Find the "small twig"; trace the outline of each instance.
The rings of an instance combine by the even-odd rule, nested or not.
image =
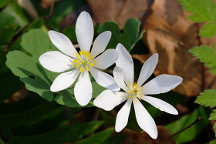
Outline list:
[[[199,116],[196,120],[186,127],[178,131],[171,136],[173,137],[188,129],[197,123],[201,120],[203,119],[200,117]]]

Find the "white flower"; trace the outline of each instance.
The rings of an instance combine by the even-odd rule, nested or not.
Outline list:
[[[182,81],[182,77],[164,74],[163,74],[156,77],[145,84],[144,83],[152,74],[156,66],[158,59],[158,54],[155,54],[148,59],[143,65],[137,82],[134,82],[134,66],[132,58],[122,44],[118,44],[117,49],[119,57],[116,63],[116,66],[113,71],[114,77],[117,83],[125,92],[116,92],[109,90],[105,90],[93,101],[96,106],[108,111],[113,109],[116,106],[126,101],[124,105],[120,110],[117,115],[115,127],[115,131],[119,132],[127,125],[129,114],[131,108],[131,104],[133,103],[136,117],[138,125],[145,131],[153,138],[156,139],[158,135],[156,124],[151,116],[144,107],[139,100],[144,100],[153,106],[161,110],[174,115],[178,115],[178,111],[174,107],[162,100],[149,96],[147,95],[152,95],[167,92],[179,85]]]
[[[113,90],[119,90],[119,87],[117,86],[113,77],[106,73],[101,71],[109,67],[116,61],[118,57],[118,53],[113,49],[109,49],[103,52],[105,49],[111,37],[111,32],[107,31],[100,34],[96,39],[93,44],[91,51],[90,50],[93,38],[94,31],[93,24],[92,20],[88,12],[82,12],[79,16],[76,22],[76,36],[80,47],[80,51],[78,53],[71,42],[68,37],[61,33],[50,30],[48,33],[49,37],[52,42],[61,52],[57,51],[50,51],[45,53],[40,56],[39,60],[42,66],[47,69],[53,72],[64,72],[56,77],[50,88],[51,92],[57,92],[65,89],[69,87],[78,79],[75,85],[74,90],[75,97],[78,103],[83,106],[88,104],[92,97],[92,85],[90,80],[89,71],[93,77],[98,84],[106,88]]]

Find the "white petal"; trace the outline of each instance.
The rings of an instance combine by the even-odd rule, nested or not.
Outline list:
[[[127,124],[128,123],[128,119],[131,107],[132,100],[130,99],[128,99],[124,105],[120,110],[117,115],[116,119],[115,128],[116,132],[120,132]]]
[[[103,53],[97,57],[95,58],[95,62],[96,62],[94,66],[97,68],[102,69],[106,69],[115,63],[118,58],[118,54],[116,50],[114,49],[109,49],[107,50]]]
[[[120,44],[118,44],[116,49],[119,55],[119,57],[117,61],[116,60],[116,65],[121,68],[124,74],[124,80],[126,83],[127,84],[133,84],[134,82],[134,67],[133,60],[130,54],[125,48],[122,44],[118,43]]]
[[[158,60],[158,55],[157,53],[153,55],[143,64],[138,80],[139,81],[137,81],[139,85],[142,85],[152,74],[157,64]]]
[[[121,92],[114,92],[110,90],[105,90],[96,97],[93,103],[98,107],[103,109],[107,111],[110,111],[111,110],[116,106],[120,104],[125,101],[128,97],[127,96],[126,97],[127,93]]]
[[[123,90],[127,92],[127,88],[128,89],[124,81],[124,75],[122,70],[117,66],[116,66],[113,71],[113,75],[115,80],[118,85],[119,87],[120,85],[120,88],[124,89]]]
[[[77,52],[69,38],[63,34],[62,33],[51,30],[48,33],[50,39],[55,46],[61,51],[65,54],[72,57],[76,58],[76,57],[75,53]]]
[[[110,31],[106,31],[102,33],[98,36],[97,37],[94,42],[91,52],[92,55],[95,56],[96,56],[103,52],[108,44],[110,40],[111,36],[111,32]]]
[[[172,75],[171,75],[164,74],[160,75],[156,77],[144,85],[143,88],[144,95],[152,94],[156,94],[163,93],[170,91],[172,89],[173,89],[181,83],[183,79],[181,77]]]
[[[65,89],[71,86],[77,78],[79,74],[79,71],[77,70],[71,70],[73,71],[66,72],[61,74],[56,77],[51,86],[50,89],[53,92],[57,92]]]
[[[175,115],[178,115],[178,112],[173,106],[166,102],[157,98],[152,97],[148,96],[143,96],[145,97],[141,98],[153,106],[157,108],[162,111]]]
[[[88,12],[83,11],[79,16],[77,19],[76,24],[76,28],[75,26],[77,40],[80,46],[81,51],[82,50],[89,51],[92,43],[94,32],[93,24],[92,20]]]
[[[117,85],[113,77],[106,73],[101,71],[94,68],[91,68],[90,71],[93,77],[99,85],[100,85],[110,90],[114,90],[115,91],[120,90],[119,86]]]
[[[74,91],[75,97],[77,101],[80,105],[84,106],[88,104],[92,97],[92,85],[90,80],[88,71],[83,72],[81,73],[77,82],[74,88]]]
[[[72,61],[73,59],[65,55],[58,51],[49,51],[43,54],[39,57],[39,61],[42,66],[48,70],[54,72],[63,72],[72,68],[73,68]]]
[[[153,118],[151,116],[144,107],[138,99],[135,99],[133,103],[134,105],[135,113],[138,125],[146,132],[154,139],[156,139],[158,135],[158,133],[156,125]]]

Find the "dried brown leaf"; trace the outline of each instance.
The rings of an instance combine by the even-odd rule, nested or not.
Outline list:
[[[184,79],[182,84],[174,90],[186,96],[196,96],[202,91],[207,88],[216,88],[215,76],[208,72],[208,70],[194,57],[187,51],[195,46],[203,44],[212,45],[216,41],[216,37],[209,39],[199,37],[198,33],[200,28],[202,24],[197,24],[189,20],[188,17],[190,14],[182,9],[177,0],[160,0],[156,1],[152,0],[110,0],[106,1],[92,0],[88,0],[88,3],[91,8],[97,22],[101,23],[105,21],[110,20],[119,22],[122,27],[127,19],[131,17],[136,17],[141,20],[143,24],[143,28],[146,32],[143,39],[148,46],[150,50],[150,55],[154,53],[159,53],[159,62],[156,69],[154,73],[156,75],[167,73],[168,74],[179,75]],[[149,55],[137,54],[132,56],[137,59],[143,63]]]
[[[160,0],[155,2],[152,7],[152,12],[146,20],[145,24],[143,28],[146,29],[146,32],[144,40],[148,46],[151,53],[159,52],[159,62],[155,72],[155,75],[166,73],[170,74],[179,75],[184,79],[182,84],[175,89],[179,93],[189,96],[196,96],[204,89],[205,89],[210,82],[214,77],[208,73],[200,62],[187,51],[195,46],[202,44],[202,41],[198,35],[200,25],[194,23],[187,18],[189,14],[181,8],[177,0]]]
[[[149,9],[151,4],[154,0],[108,0],[104,1],[98,0],[87,0],[88,3],[90,7],[91,8],[96,21],[96,22],[101,23],[105,22],[106,21],[115,21],[119,23],[121,28],[125,25],[124,24],[129,18],[134,17],[139,18],[137,19],[142,19],[143,17]]]

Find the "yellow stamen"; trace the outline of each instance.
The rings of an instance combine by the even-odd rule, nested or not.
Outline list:
[[[143,98],[144,93],[143,92],[143,88],[138,85],[140,84],[137,83],[133,83],[135,84],[129,84],[128,86],[129,90],[128,88],[128,95],[129,93],[128,97],[132,99],[136,98],[140,99]]]
[[[83,72],[84,71],[83,67],[80,67],[80,72]]]
[[[80,70],[80,72],[86,71],[84,70],[90,71],[90,67],[93,67],[95,65],[94,56],[91,55],[89,51],[80,51],[79,53],[77,52],[76,54],[77,58],[73,60],[73,66],[78,69]]]
[[[90,70],[88,66],[87,64],[85,67],[87,71],[91,71]]]

